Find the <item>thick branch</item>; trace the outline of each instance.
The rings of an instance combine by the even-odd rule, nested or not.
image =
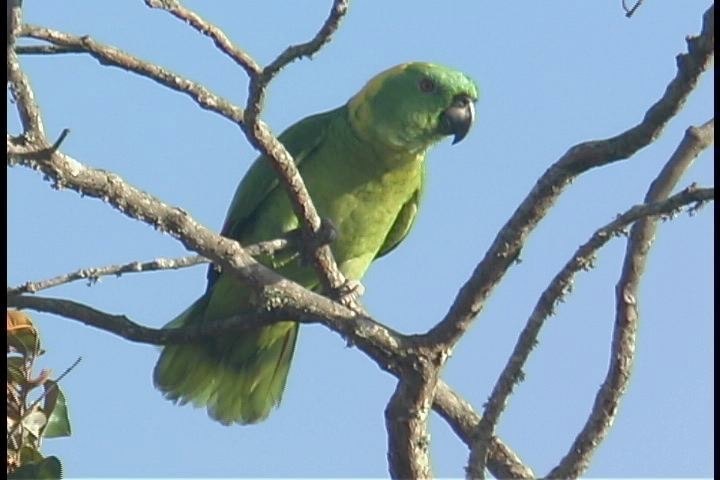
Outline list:
[[[432,404],[439,365],[432,365],[423,358],[418,358],[414,369],[401,375],[396,388],[385,410],[385,419],[388,436],[388,454],[389,473],[393,479],[426,479],[432,477],[429,454],[430,436],[428,430],[428,418]]]
[[[620,400],[628,385],[634,359],[638,320],[637,291],[646,263],[648,253],[654,240],[657,226],[657,218],[643,218],[633,225],[628,242],[621,275],[616,288],[616,315],[608,371],[605,379],[596,396],[590,416],[568,451],[559,464],[548,473],[549,478],[573,478],[581,476],[589,466],[590,459],[597,446],[602,442],[614,420]],[[669,194],[700,152],[713,142],[715,121],[711,120],[700,127],[690,127],[678,147],[650,187],[645,197],[645,203],[662,202]]]
[[[699,77],[708,67],[713,57],[714,41],[714,6],[711,6],[703,16],[702,28],[699,36],[687,38],[688,52],[677,57],[678,70],[662,97],[648,110],[640,123],[619,135],[605,140],[584,142],[573,147],[546,171],[498,234],[490,248],[469,279],[462,287],[445,317],[426,334],[426,342],[438,344],[438,348],[449,349],[456,343],[482,309],[490,294],[507,270],[518,257],[528,236],[546,214],[567,186],[579,175],[591,169],[628,158],[658,137],[668,122],[680,109],[696,85]]]

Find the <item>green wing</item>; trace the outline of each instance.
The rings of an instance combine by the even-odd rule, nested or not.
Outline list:
[[[376,255],[375,259],[380,258],[396,248],[407,235],[415,221],[417,214],[420,198],[422,194],[422,187],[425,183],[426,167],[423,163],[422,172],[421,186],[402,207],[382,246]]]
[[[276,173],[272,168],[265,156],[260,156],[253,164],[238,186],[230,206],[221,234],[230,238],[237,239],[241,236],[246,222],[252,215],[267,196],[277,187],[279,182]],[[308,117],[289,127],[278,138],[292,156],[298,166],[321,144],[327,132],[329,123],[346,107],[340,108]]]
[[[260,156],[255,160],[237,188],[227,214],[222,230],[221,235],[238,240],[242,237],[249,220],[268,196],[279,184],[278,177],[265,156]],[[284,131],[278,138],[292,156],[298,166],[323,142],[330,123],[338,115],[342,115],[344,107],[317,114],[306,118],[294,124]],[[217,272],[211,265],[208,271],[208,291],[217,280]]]
[[[239,423],[255,423],[265,418],[273,407],[279,403],[285,385],[298,332],[298,325],[293,322],[281,322],[265,327],[245,331],[241,335],[225,336],[206,341],[201,344],[165,346],[154,372],[154,382],[166,397],[181,404],[191,402],[197,406],[207,406],[210,416],[224,424]],[[222,231],[223,236],[241,240],[252,227],[253,217],[279,183],[276,174],[265,158],[261,156],[253,164],[236,191]],[[172,322],[171,326],[191,325],[226,317],[228,312],[241,311],[247,307],[249,292],[231,277],[220,278],[218,272],[211,266],[208,273],[208,286],[205,294]],[[335,110],[306,118],[288,128],[279,138],[298,164],[309,158],[325,139],[330,124],[339,112]]]

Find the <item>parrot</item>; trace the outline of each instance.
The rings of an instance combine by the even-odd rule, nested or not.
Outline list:
[[[454,145],[466,136],[474,120],[478,89],[472,78],[457,70],[429,62],[408,62],[390,68],[376,75],[341,107],[309,116],[288,127],[278,138],[293,158],[319,215],[331,224],[335,234],[330,246],[339,269],[347,279],[358,283],[372,262],[394,250],[406,237],[415,221],[426,175],[426,155],[429,148],[444,138],[452,135]],[[153,372],[153,384],[168,399],[181,405],[190,403],[197,407],[205,407],[210,417],[224,425],[256,423],[266,419],[283,395],[298,336],[299,324],[289,320],[241,332],[237,335],[188,344],[164,346]],[[287,195],[267,159],[261,155],[256,159],[238,185],[220,234],[246,245],[287,236],[301,227]],[[210,265],[205,293],[163,328],[174,328],[225,319],[241,313],[253,314],[251,291],[238,277],[220,272]],[[314,270],[298,248],[256,258],[259,262],[310,290],[320,291],[321,285]]]

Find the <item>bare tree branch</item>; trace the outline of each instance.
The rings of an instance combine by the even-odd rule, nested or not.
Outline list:
[[[75,320],[134,342],[158,345],[199,342],[203,339],[236,333],[287,319],[289,313],[301,323],[322,323],[338,333],[349,342],[359,347],[366,355],[363,345],[378,335],[384,338],[383,345],[378,350],[406,351],[410,348],[405,340],[400,342],[393,339],[393,335],[398,335],[371,319],[360,316],[322,296],[319,304],[300,297],[296,303],[302,308],[296,309],[291,305],[273,310],[262,311],[244,316],[237,316],[216,322],[212,322],[172,329],[159,329],[149,328],[132,321],[126,316],[107,313],[77,302],[62,299],[23,295],[7,295],[7,306],[12,308],[29,309],[57,315],[71,320]],[[437,385],[433,406],[467,445],[471,446],[471,439],[479,418],[470,405],[440,380]],[[498,478],[534,478],[533,473],[508,446],[493,436],[487,468]],[[398,377],[399,367],[396,363],[390,362],[386,364],[377,364],[386,371]],[[316,294],[308,292],[313,299]]]
[[[61,299],[27,295],[7,295],[7,307],[26,308],[59,315],[117,335],[134,342],[160,345],[180,343],[193,343],[205,338],[234,333],[271,324],[291,317],[300,323],[320,323],[333,330],[376,361],[380,368],[396,375],[404,358],[412,354],[413,344],[407,338],[370,318],[361,316],[332,300],[301,287],[288,296],[284,296],[285,284],[269,288],[271,301],[259,307],[256,311],[213,322],[207,322],[196,325],[167,329],[156,329],[145,327],[121,315],[110,314],[77,302]],[[293,284],[285,279],[288,285]]]
[[[20,164],[40,171],[53,181],[56,188],[69,188],[83,195],[101,199],[129,217],[142,221],[181,240],[187,248],[194,250],[232,270],[236,268],[245,273],[245,279],[259,285],[263,283],[259,279],[260,271],[271,272],[260,266],[245,253],[237,242],[222,237],[196,223],[185,211],[176,207],[170,207],[151,195],[128,184],[117,175],[106,171],[86,167],[74,159],[60,152],[51,152],[45,160],[31,159],[15,154],[15,146],[11,141],[8,145],[8,165]],[[219,260],[226,258],[233,260]]]
[[[622,7],[625,12],[625,16],[628,18],[632,17],[638,8],[642,5],[643,1],[644,0],[636,0],[635,4],[631,7],[627,6],[626,0],[622,0]]]
[[[32,293],[70,283],[78,280],[87,279],[89,285],[99,281],[101,277],[113,275],[118,276],[127,273],[134,273],[183,268],[206,263],[207,259],[197,254],[178,258],[158,258],[150,261],[142,262],[137,261],[124,264],[85,268],[39,281],[29,281],[15,287],[10,287],[6,290],[8,295],[17,295],[27,293]]]
[[[313,39],[303,44],[289,47],[278,56],[273,62],[263,69],[260,75],[250,77],[249,93],[242,128],[249,142],[269,161],[289,196],[294,213],[300,221],[307,245],[311,246],[306,253],[311,260],[325,291],[358,312],[364,311],[352,293],[352,289],[347,288],[348,282],[340,271],[329,247],[314,240],[321,228],[321,219],[306,188],[292,157],[286,149],[271,133],[269,129],[258,117],[263,106],[266,89],[269,83],[281,69],[291,62],[303,56],[311,56],[330,40],[332,35],[337,29],[348,8],[348,0],[334,0],[330,13],[326,20]]]
[[[604,140],[584,142],[573,147],[545,172],[496,237],[493,243],[466,283],[462,287],[445,317],[426,334],[426,341],[447,350],[456,343],[482,309],[491,292],[518,256],[528,236],[553,205],[559,196],[575,177],[591,169],[628,158],[658,137],[668,122],[680,109],[696,85],[699,77],[707,68],[712,60],[714,49],[714,5],[703,14],[701,34],[687,39],[688,52],[677,57],[678,70],[662,97],[648,110],[640,123],[617,136]]]
[[[433,409],[447,422],[462,441],[470,448],[474,444],[473,439],[480,421],[480,416],[475,412],[470,404],[453,391],[441,378],[436,385]],[[487,462],[487,469],[497,478],[528,479],[536,478],[534,472],[522,462],[518,455],[514,452],[498,438],[493,436],[491,440]]]
[[[87,325],[119,336],[130,341],[155,345],[194,343],[222,335],[235,334],[249,329],[268,325],[282,320],[279,315],[273,315],[269,312],[236,316],[223,321],[199,323],[194,325],[170,329],[162,328],[158,329],[146,327],[131,320],[126,316],[107,313],[81,303],[64,299],[25,295],[13,295],[7,295],[7,306],[22,309],[31,309],[42,312],[54,314],[69,319],[79,321]]]
[[[136,273],[184,268],[206,263],[210,260],[199,255],[191,255],[177,258],[159,258],[149,261],[142,262],[136,261],[120,265],[111,265],[99,267],[91,267],[80,269],[76,271],[47,279],[33,282],[29,281],[16,287],[7,288],[7,295],[17,295],[25,293],[33,293],[83,279],[88,279],[92,284],[104,276],[120,276],[126,273]],[[288,247],[290,243],[287,239],[278,239],[258,243],[244,247],[249,256],[271,255]]]
[[[251,76],[251,82],[249,86],[249,96],[246,107],[246,120],[248,124],[252,125],[262,109],[267,86],[279,71],[292,62],[305,56],[310,58],[329,41],[347,12],[349,5],[349,0],[334,0],[329,15],[312,40],[305,43],[288,47],[274,60],[261,71],[258,77]]]
[[[414,370],[405,372],[398,381],[396,389],[391,397],[385,410],[385,419],[388,436],[388,449],[387,454],[390,474],[392,478],[399,479],[411,478],[416,479],[425,479],[433,477],[429,457],[430,436],[428,430],[428,417],[431,410],[435,387],[437,380],[439,365],[420,365],[416,362]]]
[[[647,255],[653,243],[657,226],[657,218],[643,218],[633,225],[628,242],[621,275],[616,288],[616,315],[608,371],[605,379],[596,396],[592,410],[583,428],[560,463],[548,473],[548,478],[575,478],[581,476],[588,468],[590,459],[596,447],[604,440],[615,417],[620,399],[626,390],[634,360],[638,319],[637,292],[647,259]],[[645,197],[645,203],[661,202],[666,199],[681,177],[700,152],[712,143],[714,136],[714,120],[710,120],[701,126],[688,128],[681,142],[650,187]]]
[[[40,114],[29,80],[21,68],[19,62],[17,55],[12,47],[8,45],[7,56],[7,76],[11,93],[15,102],[16,106],[25,135],[30,140],[38,138],[44,139],[44,128]],[[16,7],[12,8],[9,12],[13,19],[8,19],[8,25],[13,28],[13,33],[9,33],[7,42],[14,41],[15,34],[20,28],[16,24],[21,19],[21,9],[18,2]],[[47,147],[46,143],[42,147]]]
[[[237,64],[245,70],[250,77],[260,74],[261,68],[246,52],[235,46],[226,34],[220,29],[214,25],[206,21],[196,13],[174,0],[145,0],[145,4],[149,7],[162,9],[167,11],[177,18],[187,23],[200,33],[212,39],[217,48],[233,60]]]
[[[62,48],[77,50],[87,53],[97,60],[101,65],[107,65],[117,67],[152,80],[172,90],[185,94],[191,98],[202,108],[218,114],[239,125],[243,122],[244,111],[227,100],[215,94],[201,84],[197,83],[157,65],[142,60],[119,49],[96,41],[87,35],[81,37],[39,26],[24,24],[21,29],[19,36],[43,40]]]
[[[11,55],[15,46],[16,39],[22,20],[22,7],[21,9],[22,0],[8,0],[6,3],[6,49],[7,63],[6,82],[10,82]]]
[[[672,215],[685,206],[714,199],[714,188],[699,188],[692,186],[671,197],[654,203],[637,205],[594,232],[590,239],[580,247],[542,293],[490,395],[485,407],[484,414],[477,427],[476,437],[477,441],[473,447],[469,461],[475,479],[483,463],[482,457],[487,453],[488,442],[514,388],[524,377],[522,369],[532,350],[538,343],[539,332],[547,318],[554,314],[555,308],[571,290],[575,275],[582,270],[589,270],[593,266],[596,252],[612,239],[624,235],[626,227],[634,222],[653,217]]]
[[[68,47],[52,45],[23,45],[15,47],[15,52],[19,55],[43,55],[66,54],[88,53],[85,49],[77,47]]]

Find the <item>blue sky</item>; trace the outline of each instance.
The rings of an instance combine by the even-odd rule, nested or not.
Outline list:
[[[273,82],[263,117],[277,133],[301,117],[344,104],[374,73],[407,60],[434,61],[463,70],[481,85],[476,126],[456,147],[446,141],[430,152],[428,185],[418,221],[407,241],[366,274],[364,303],[375,318],[405,333],[423,332],[440,319],[497,232],[545,169],[575,143],[615,135],[638,122],[676,72],[674,56],[686,50],[685,36],[697,33],[708,1],[646,2],[632,19],[624,18],[619,2],[355,2],[332,42],[311,60],[295,61]],[[159,477],[254,476],[387,477],[384,407],[396,381],[323,326],[303,326],[283,402],[264,424],[228,427],[212,422],[202,410],[171,405],[152,386],[151,373],[159,351],[60,318],[35,313],[47,352],[41,363],[59,373],[81,355],[84,361],[63,381],[73,426],[73,437],[46,441],[44,451],[61,457],[67,476]],[[597,451],[589,477],[713,476],[713,205],[661,225],[640,292],[641,321],[633,379],[608,438]],[[133,184],[187,211],[207,227],[219,230],[235,186],[256,155],[236,126],[195,106],[188,98],[118,69],[100,66],[88,56],[23,57],[51,138],[70,127],[63,150],[90,166],[114,171]],[[526,244],[520,265],[513,266],[474,326],[457,347],[443,374],[446,381],[480,409],[541,291],[579,245],[598,227],[638,202],[689,126],[711,119],[714,87],[710,72],[660,138],[631,159],[589,172],[573,183]],[[583,424],[606,370],[614,309],[614,292],[626,243],[620,238],[600,252],[596,269],[577,278],[574,293],[548,323],[497,431],[538,474],[544,474],[563,456]],[[38,173],[21,167],[8,169],[8,284],[13,285],[87,267],[187,254],[178,242],[93,200],[50,188]],[[205,38],[164,12],[147,9],[141,2],[25,1],[25,21],[96,38],[194,79],[241,105],[248,85],[244,74]],[[205,267],[184,270],[109,278],[90,288],[79,282],[43,293],[80,301],[158,328],[188,306],[205,289]],[[262,63],[267,63],[289,44],[309,40],[326,17],[330,2],[186,2]],[[431,421],[433,465],[437,476],[463,477],[468,451],[437,415]],[[700,156],[681,183],[713,184],[712,148]],[[15,133],[19,125],[13,106],[8,102],[8,120]]]

